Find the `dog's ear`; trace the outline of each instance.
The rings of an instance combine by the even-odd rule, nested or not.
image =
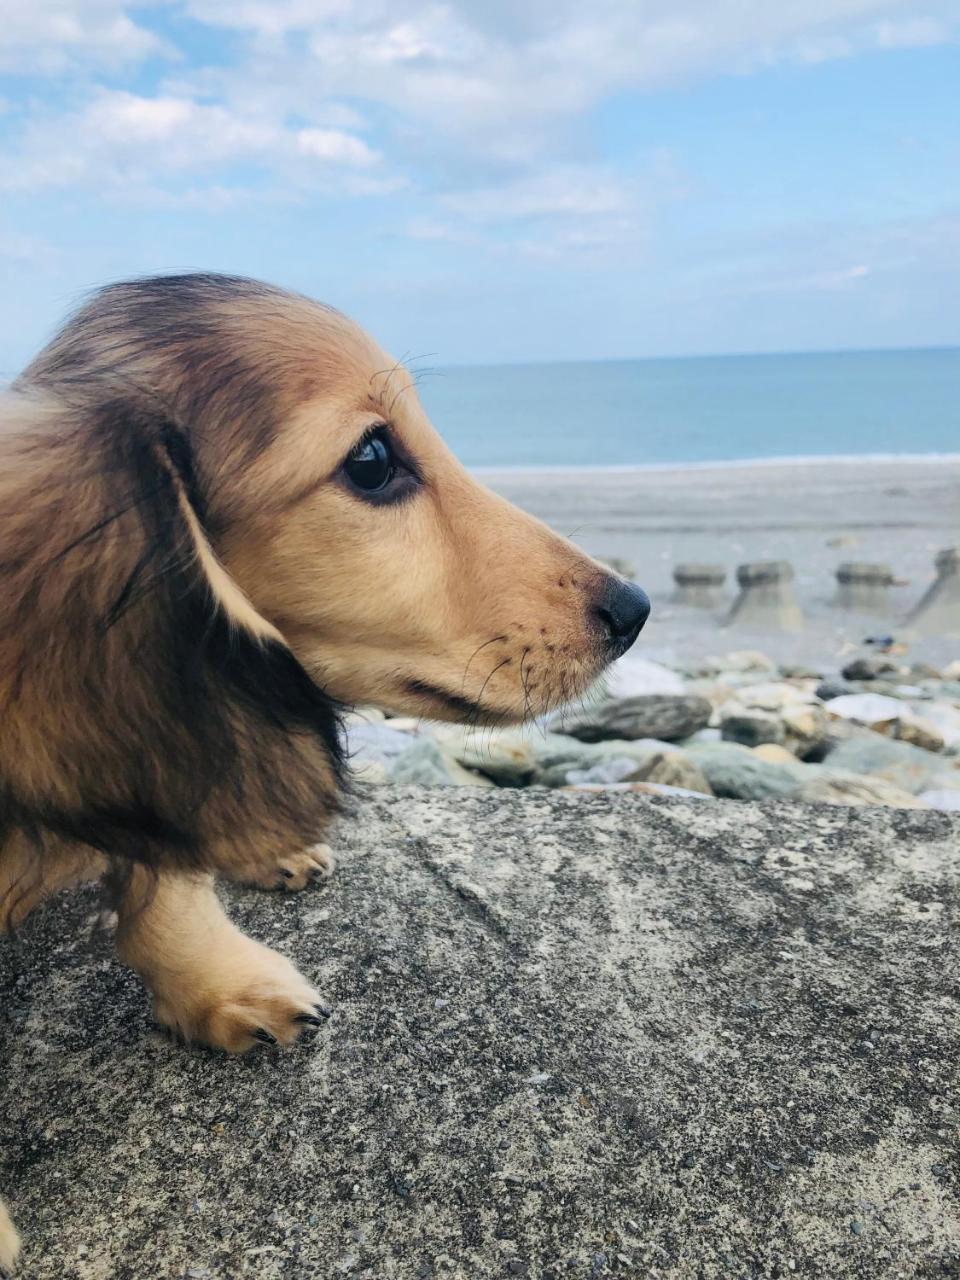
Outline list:
[[[258,612],[220,563],[209,531],[205,482],[194,466],[189,434],[181,425],[120,398],[87,406],[46,404],[30,433],[16,433],[0,451],[22,481],[2,483],[12,514],[0,528],[0,689],[16,693],[6,708],[0,755],[0,824],[149,863],[254,873],[284,850],[317,841],[343,781],[337,706],[301,666],[275,627]]]
[[[205,526],[206,502],[198,483],[187,434],[168,420],[156,424],[151,434],[151,447],[159,468],[168,478],[170,495],[182,522],[181,532],[190,546],[198,575],[205,582],[212,608],[220,613],[224,619],[253,639],[285,646],[285,642],[279,631],[260,614],[223,565],[212,546]]]

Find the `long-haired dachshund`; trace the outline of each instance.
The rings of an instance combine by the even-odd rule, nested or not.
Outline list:
[[[408,373],[344,316],[314,302],[247,279],[198,273],[108,286],[81,309],[0,399],[0,929],[14,929],[46,897],[72,883],[102,877],[118,914],[118,954],[141,974],[153,996],[156,1018],[183,1037],[237,1053],[260,1043],[287,1044],[324,1015],[319,995],[288,960],[242,934],[225,916],[214,890],[214,877],[296,889],[333,866],[322,839],[345,775],[337,708],[357,701],[430,718],[497,724],[519,721],[575,697],[632,644],[650,611],[646,596],[474,481],[450,454],[424,416]],[[13,1269],[17,1233],[0,1201],[0,1268]]]

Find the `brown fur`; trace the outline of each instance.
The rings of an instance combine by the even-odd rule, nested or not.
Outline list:
[[[312,849],[337,805],[343,778],[337,707],[362,700],[396,711],[489,724],[521,720],[580,694],[613,655],[596,617],[610,575],[568,543],[477,484],[452,457],[426,419],[408,374],[347,319],[310,301],[249,281],[211,275],[140,281],[105,289],[76,315],[0,401],[0,926],[18,926],[46,894],[112,867],[120,956],[145,976],[160,1020],[188,1037],[237,1052],[267,1038],[286,1043],[318,1018],[316,993],[287,961],[239,933],[221,913],[210,875],[296,888],[331,868],[328,851]],[[343,479],[342,463],[364,433],[382,423],[411,477],[400,499],[385,503],[358,496]],[[12,1266],[13,1229],[0,1205],[0,1265]]]

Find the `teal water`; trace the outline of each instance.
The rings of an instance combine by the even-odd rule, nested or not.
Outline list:
[[[887,351],[660,359],[446,368],[423,375],[420,392],[433,421],[461,459],[470,466],[625,466],[801,456],[960,453],[960,348]]]

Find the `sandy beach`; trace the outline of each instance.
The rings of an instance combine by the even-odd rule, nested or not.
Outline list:
[[[960,458],[825,459],[665,468],[581,471],[484,471],[482,480],[600,558],[615,556],[629,563],[653,600],[653,613],[636,651],[650,658],[671,662],[737,648],[761,648],[776,660],[829,664],[847,648],[879,629],[904,635],[903,619],[934,577],[933,559],[939,549],[960,544]],[[736,566],[744,561],[786,559],[795,566],[797,594],[807,619],[804,631],[798,635],[758,634],[721,626],[724,614],[674,606],[672,570],[679,561],[719,562],[728,568],[727,595],[734,599]],[[900,584],[890,589],[890,611],[876,619],[838,611],[833,605],[836,566],[845,559],[889,563]],[[938,664],[960,656],[960,640],[933,636],[910,638],[910,658]]]

